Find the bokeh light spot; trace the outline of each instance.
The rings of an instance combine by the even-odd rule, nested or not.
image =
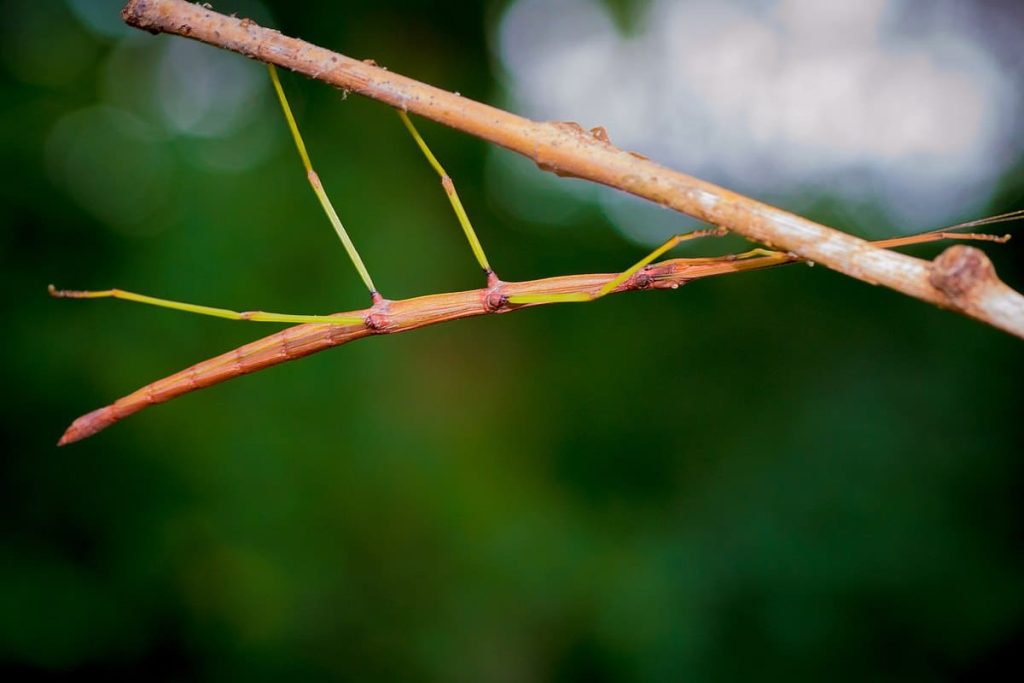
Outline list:
[[[75,201],[103,223],[131,234],[148,234],[160,229],[162,222],[151,220],[167,202],[170,170],[165,148],[153,128],[128,112],[108,106],[95,106],[71,113],[57,122],[47,139],[46,154],[50,172],[57,184],[65,188]]]
[[[1020,100],[1014,96],[1015,77],[1002,67],[993,43],[980,40],[979,15],[949,11],[951,2],[802,0],[755,2],[748,0],[651,0],[636,31],[621,36],[603,4],[592,0],[519,0],[510,5],[500,23],[495,49],[507,74],[510,106],[535,119],[579,120],[584,126],[605,125],[615,143],[676,168],[795,209],[817,196],[850,203],[867,201],[907,232],[971,215],[987,203],[997,179],[1021,152]],[[636,230],[616,193],[603,192],[596,196],[625,235],[640,242],[657,242],[669,232]],[[890,225],[861,225],[874,234],[888,233]],[[1024,58],[1022,47],[1001,43],[998,47]]]

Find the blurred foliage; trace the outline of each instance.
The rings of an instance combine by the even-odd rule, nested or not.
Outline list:
[[[168,36],[153,37],[119,27],[116,2],[8,0],[2,30],[4,175],[0,240],[5,286],[0,568],[0,663],[17,678],[96,674],[164,679],[536,680],[921,679],[967,677],[1019,664],[1023,602],[1021,342],[979,324],[817,268],[796,267],[696,283],[675,293],[654,293],[473,320],[360,343],[208,389],[147,411],[81,444],[59,450],[52,445],[71,418],[171,372],[273,330],[121,303],[50,301],[45,286],[126,289],[213,305],[313,313],[358,308],[366,297],[309,192],[260,65]],[[319,172],[385,295],[395,298],[480,285],[478,273],[436,180],[392,113],[375,104],[290,75],[285,80]],[[273,23],[281,30],[487,102],[500,97],[486,42],[501,5],[417,1],[268,3],[270,10],[224,0],[216,8]],[[557,233],[510,219],[484,184],[485,144],[425,122],[421,129],[450,171],[498,271],[507,279],[621,268],[639,256],[591,209]],[[1006,281],[1024,287],[1020,246],[988,249]],[[1024,174],[1020,167],[1004,180],[992,213],[1024,206]],[[202,86],[208,68],[256,85],[250,90]],[[813,217],[842,227],[842,209],[825,202]]]

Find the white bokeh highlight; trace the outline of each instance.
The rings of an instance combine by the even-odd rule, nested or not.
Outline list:
[[[797,211],[820,196],[849,202],[851,223],[858,224],[856,207],[867,205],[890,221],[885,226],[862,221],[858,227],[868,234],[891,234],[898,224],[905,233],[974,215],[989,199],[994,183],[1021,151],[1017,77],[1005,72],[991,51],[952,0],[910,4],[910,0],[652,0],[637,30],[624,36],[597,0],[517,0],[508,8],[499,25],[496,49],[507,78],[508,106],[536,120],[576,120],[585,126],[604,125],[618,146],[646,154],[659,162]],[[642,242],[655,241],[685,225],[675,213],[654,210],[619,193],[596,190],[593,194],[625,235]],[[506,164],[492,164],[503,184],[518,182]]]
[[[255,106],[266,84],[265,70],[252,69],[249,63],[226,51],[213,50],[208,46],[193,41],[177,40],[167,42],[157,73],[157,95],[167,126],[179,133],[199,137],[219,137],[242,125],[259,109]]]

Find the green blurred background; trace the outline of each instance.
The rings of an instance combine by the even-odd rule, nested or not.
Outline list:
[[[144,384],[275,330],[111,301],[76,302],[47,299],[45,286],[125,289],[224,307],[318,313],[360,307],[366,297],[306,185],[261,65],[169,36],[156,37],[119,27],[117,2],[3,2],[2,91],[4,332],[0,576],[0,670],[21,679],[97,674],[173,680],[231,679],[668,681],[758,678],[963,679],[1019,664],[1024,624],[1022,341],[946,312],[827,271],[797,267],[699,282],[674,293],[652,293],[477,319],[355,344],[210,388],[146,411],[85,442],[60,450],[53,445],[69,421]],[[288,74],[285,81],[315,163],[379,286],[391,299],[477,286],[481,280],[438,184],[392,113],[379,105]],[[502,102],[501,76],[489,42],[504,5],[407,1],[251,4],[224,0],[215,6],[485,102]],[[556,230],[510,215],[486,181],[487,145],[425,122],[420,128],[455,180],[492,260],[505,280],[620,269],[642,254],[591,205]],[[987,213],[1024,208],[1024,164],[1019,160],[995,192]],[[1024,288],[1019,244],[987,249],[1007,283]],[[811,217],[842,228],[850,207],[808,196]],[[735,240],[702,249],[742,248]],[[636,3],[614,2],[627,17]]]

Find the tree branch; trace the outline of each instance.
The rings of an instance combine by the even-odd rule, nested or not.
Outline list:
[[[960,270],[954,293],[948,285],[947,268],[963,259],[966,247],[956,246],[933,263],[873,246],[868,242],[655,163],[643,157],[614,147],[599,128],[589,133],[573,122],[535,122],[382,69],[371,62],[359,61],[260,26],[249,20],[222,15],[204,6],[180,0],[130,0],[121,12],[127,24],[155,33],[165,32],[187,37],[277,65],[416,114],[489,141],[531,158],[540,168],[617,188],[734,232],[775,249],[790,253],[871,284],[877,284],[975,318],[1024,339],[1024,296],[1002,283],[985,255],[971,249],[970,261],[984,265]]]

